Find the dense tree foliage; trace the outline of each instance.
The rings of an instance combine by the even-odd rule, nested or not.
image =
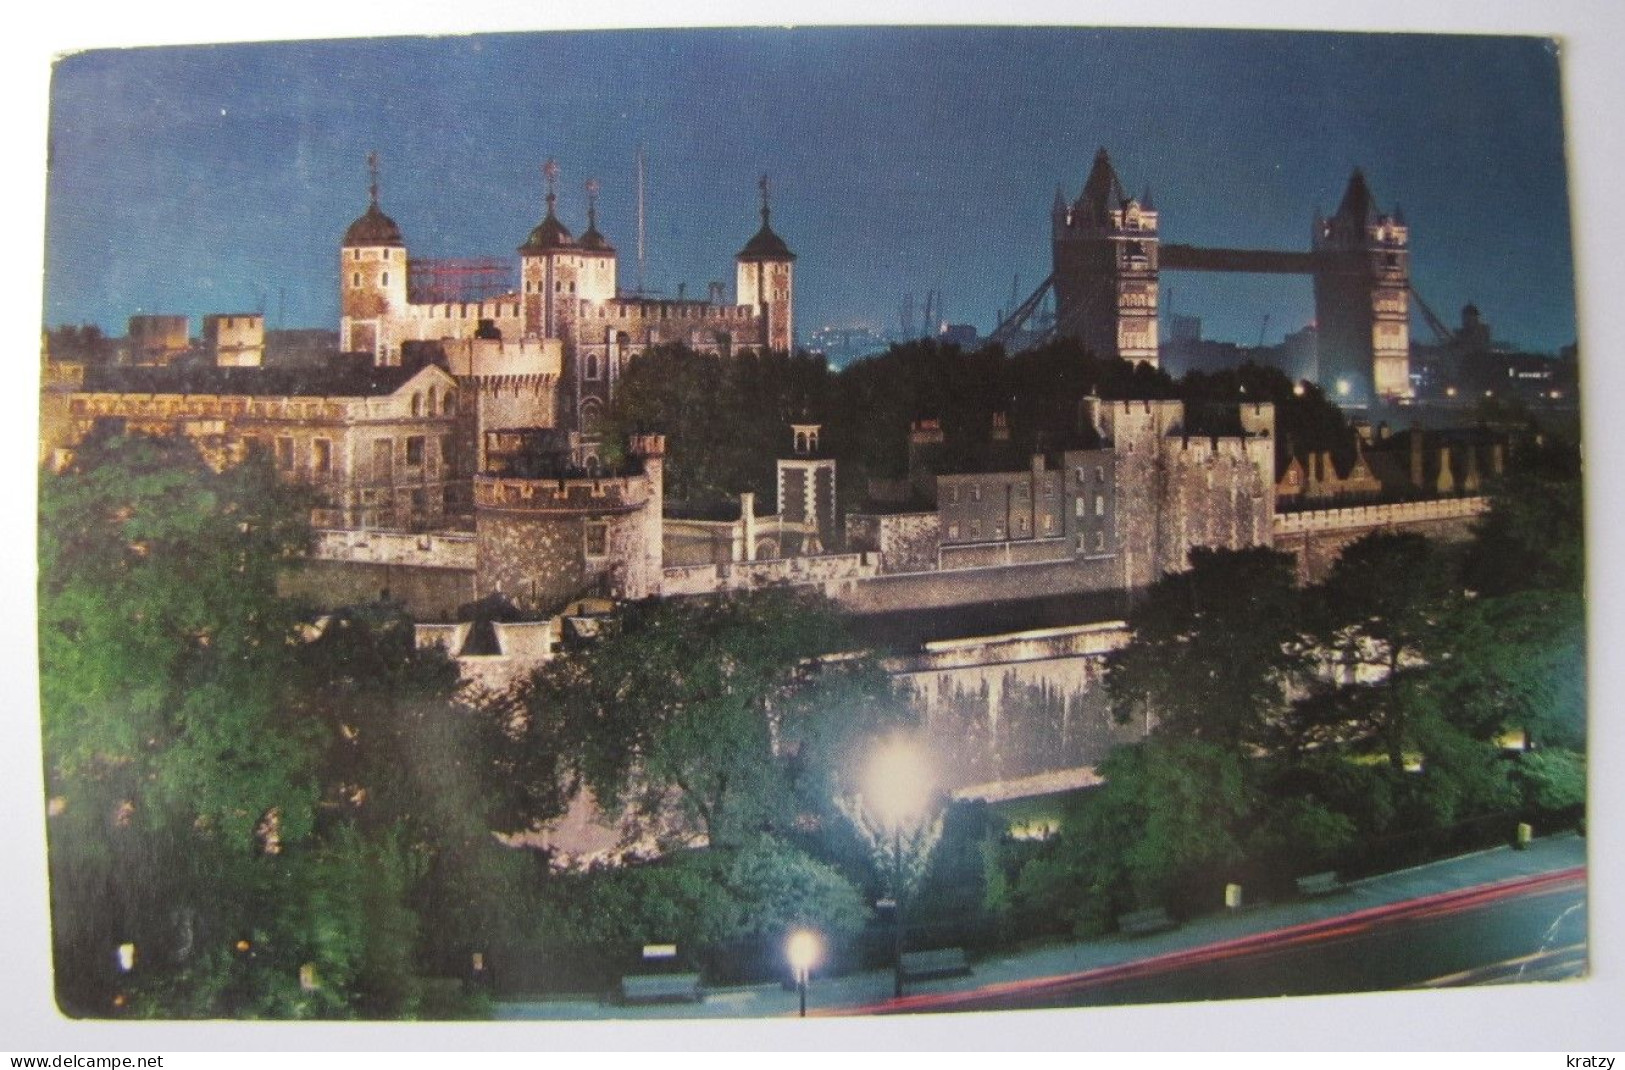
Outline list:
[[[1233,432],[1237,402],[1266,400],[1276,406],[1278,452],[1331,450],[1346,467],[1353,455],[1353,439],[1342,413],[1311,384],[1294,384],[1278,371],[1253,365],[1218,373],[1190,373],[1180,383],[1147,364],[1097,358],[1073,340],[1062,339],[1012,356],[995,347],[968,351],[927,340],[901,344],[835,372],[807,354],[747,353],[726,358],[702,355],[681,346],[661,347],[631,362],[623,374],[605,422],[609,440],[633,431],[663,431],[668,437],[667,492],[679,509],[724,510],[745,490],[767,501],[774,492],[773,458],[785,456],[791,445],[786,424],[802,418],[826,424],[824,446],[840,462],[839,492],[848,506],[862,502],[870,479],[897,479],[906,474],[909,428],[924,418],[939,421],[945,436],[943,464],[950,470],[984,467],[991,456],[1018,465],[1031,452],[1094,445],[1093,432],[1079,422],[1083,398],[1178,398],[1187,401],[1192,429]],[[1005,418],[1009,443],[993,446],[994,415]]]
[[[257,461],[216,473],[182,440],[106,435],[85,442],[67,471],[43,474],[41,487],[40,646],[56,972],[62,1005],[74,1014],[140,1013],[173,1016],[391,1016],[415,1013],[421,1002],[420,974],[432,959],[497,938],[517,908],[527,860],[494,844],[490,817],[525,810],[534,820],[558,812],[558,798],[513,798],[492,775],[511,741],[497,711],[468,711],[455,700],[456,673],[441,653],[416,649],[409,624],[393,606],[373,606],[316,620],[276,594],[276,574],[305,550],[308,500]],[[115,968],[114,949],[133,943],[137,967],[124,975]]]
[[[592,644],[550,662],[537,673],[529,707],[538,718],[559,718],[573,748],[569,762],[602,806],[633,817],[641,832],[684,838],[683,829],[661,829],[676,807],[684,825],[697,825],[713,844],[736,844],[759,832],[788,829],[800,811],[832,796],[829,782],[851,767],[854,748],[898,717],[885,675],[867,658],[834,657],[853,648],[830,605],[783,589],[713,599],[653,600],[626,606]]]
[[[1234,552],[1193,549],[1189,571],[1170,574],[1152,588],[1128,618],[1134,641],[1108,658],[1107,687],[1119,721],[1154,721],[1164,734],[1204,741],[1231,750],[1244,750],[1266,742],[1285,710],[1287,689],[1305,669],[1299,603],[1292,558],[1261,548]]]
[[[773,459],[789,455],[791,444],[787,423],[826,408],[831,376],[821,358],[775,352],[746,351],[728,357],[700,354],[680,345],[656,348],[626,366],[604,424],[606,442],[619,442],[628,434],[651,430],[667,435],[666,495],[675,508],[700,509],[736,501],[740,492],[753,491],[764,501],[771,501],[776,489]]]
[[[1561,444],[1524,442],[1470,543],[1453,545],[1402,533],[1376,532],[1348,545],[1323,583],[1295,592],[1282,561],[1263,551],[1193,553],[1191,571],[1167,576],[1146,593],[1130,617],[1133,640],[1110,659],[1107,686],[1120,716],[1152,716],[1150,738],[1114,752],[1100,768],[1107,782],[1075,810],[1061,836],[1018,863],[1011,876],[1012,915],[1031,931],[1109,929],[1113,913],[1147,901],[1200,910],[1228,879],[1279,881],[1287,875],[1344,866],[1360,870],[1426,857],[1428,851],[1475,843],[1488,817],[1505,833],[1515,812],[1550,824],[1584,812],[1584,637],[1581,524],[1577,456]],[[1502,744],[1521,733],[1538,748],[1510,760]]]

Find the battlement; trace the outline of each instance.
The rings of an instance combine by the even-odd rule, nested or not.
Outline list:
[[[474,485],[474,501],[476,509],[481,510],[585,516],[635,512],[645,507],[654,496],[651,481],[642,474],[624,476],[529,479],[507,477],[477,476]],[[663,441],[664,436],[642,436]]]
[[[470,338],[443,340],[441,347],[446,356],[449,369],[455,376],[498,379],[513,377],[539,377],[545,380],[557,380],[561,374],[563,363],[563,342],[557,339],[526,338],[517,340],[478,338]]]
[[[1285,535],[1354,530],[1373,530],[1399,525],[1432,521],[1459,520],[1477,517],[1489,509],[1489,499],[1484,497],[1464,497],[1300,511],[1275,514],[1273,522],[1274,535],[1278,538]]]
[[[754,321],[757,309],[744,305],[721,305],[697,301],[649,300],[630,298],[618,298],[611,301],[582,301],[579,316],[584,320],[616,321],[635,325],[653,322],[690,322],[698,325],[713,324],[729,326],[748,325]]]

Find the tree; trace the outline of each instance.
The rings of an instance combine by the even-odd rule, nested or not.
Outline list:
[[[248,464],[223,472],[212,472],[184,440],[100,434],[82,443],[66,471],[41,475],[40,636],[42,718],[51,808],[50,857],[59,996],[70,1013],[110,1013],[116,980],[107,967],[114,945],[134,941],[155,966],[180,934],[218,933],[241,926],[242,888],[231,881],[253,878],[271,840],[292,844],[311,834],[317,799],[315,757],[322,742],[318,729],[291,714],[297,616],[275,597],[275,577],[307,544],[303,496],[278,484],[268,465]]]
[[[773,458],[787,456],[791,445],[788,423],[813,418],[825,408],[830,376],[823,361],[803,354],[746,351],[727,356],[698,353],[684,346],[661,346],[632,360],[621,377],[604,422],[604,440],[617,443],[633,432],[656,431],[667,435],[667,496],[673,503],[702,510],[736,503],[740,492],[752,491],[765,500],[775,492]]]
[[[1300,604],[1291,557],[1260,548],[1235,551],[1192,549],[1190,571],[1168,574],[1151,587],[1129,617],[1130,643],[1107,658],[1107,687],[1116,717],[1123,723],[1143,717],[1155,720],[1158,734],[1212,743],[1241,752],[1266,741],[1286,709],[1285,687],[1306,668],[1300,633]]]
[[[1404,769],[1407,749],[1415,744],[1412,721],[1426,712],[1430,699],[1428,666],[1445,654],[1446,626],[1458,588],[1452,561],[1435,543],[1417,533],[1374,532],[1346,547],[1323,584],[1315,590],[1316,619],[1323,651],[1329,654],[1329,668],[1343,688],[1339,705],[1396,769]]]
[[[737,844],[758,831],[787,828],[810,793],[837,773],[862,736],[895,716],[886,677],[869,659],[818,660],[852,648],[837,617],[824,601],[782,589],[713,599],[655,600],[627,605],[591,645],[555,659],[537,673],[529,704],[532,717],[559,719],[573,745],[569,763],[600,804],[659,834],[671,816],[697,825],[714,845]]]
[[[419,971],[436,953],[487,944],[512,928],[528,860],[495,844],[489,831],[492,814],[549,815],[562,804],[535,785],[516,797],[503,792],[500,774],[520,763],[502,710],[471,712],[456,701],[457,673],[443,653],[416,649],[409,619],[383,603],[317,620],[276,595],[277,574],[308,545],[309,500],[256,460],[216,473],[185,440],[107,434],[85,441],[68,470],[41,477],[41,660],[55,950],[60,1002],[69,1013],[174,1016],[404,1016],[420,1006]],[[123,977],[111,969],[115,946],[136,947],[136,969]]]

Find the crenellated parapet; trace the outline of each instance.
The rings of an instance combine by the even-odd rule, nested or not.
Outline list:
[[[528,479],[479,475],[475,480],[474,499],[476,508],[517,512],[581,515],[635,512],[645,507],[653,496],[648,480],[641,474],[637,476]]]

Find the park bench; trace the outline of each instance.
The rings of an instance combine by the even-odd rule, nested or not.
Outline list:
[[[1307,897],[1314,897],[1332,894],[1346,889],[1347,885],[1339,879],[1334,871],[1327,871],[1299,877],[1295,882],[1300,895]]]
[[[1126,935],[1145,935],[1177,928],[1177,923],[1162,907],[1139,910],[1121,915],[1117,919],[1119,930]]]
[[[900,959],[900,973],[905,981],[967,976],[972,972],[963,949],[958,947],[903,952]]]
[[[620,983],[620,995],[622,1004],[644,1004],[670,1002],[699,1002],[701,998],[700,983],[701,975],[697,972],[635,975],[622,976]]]

